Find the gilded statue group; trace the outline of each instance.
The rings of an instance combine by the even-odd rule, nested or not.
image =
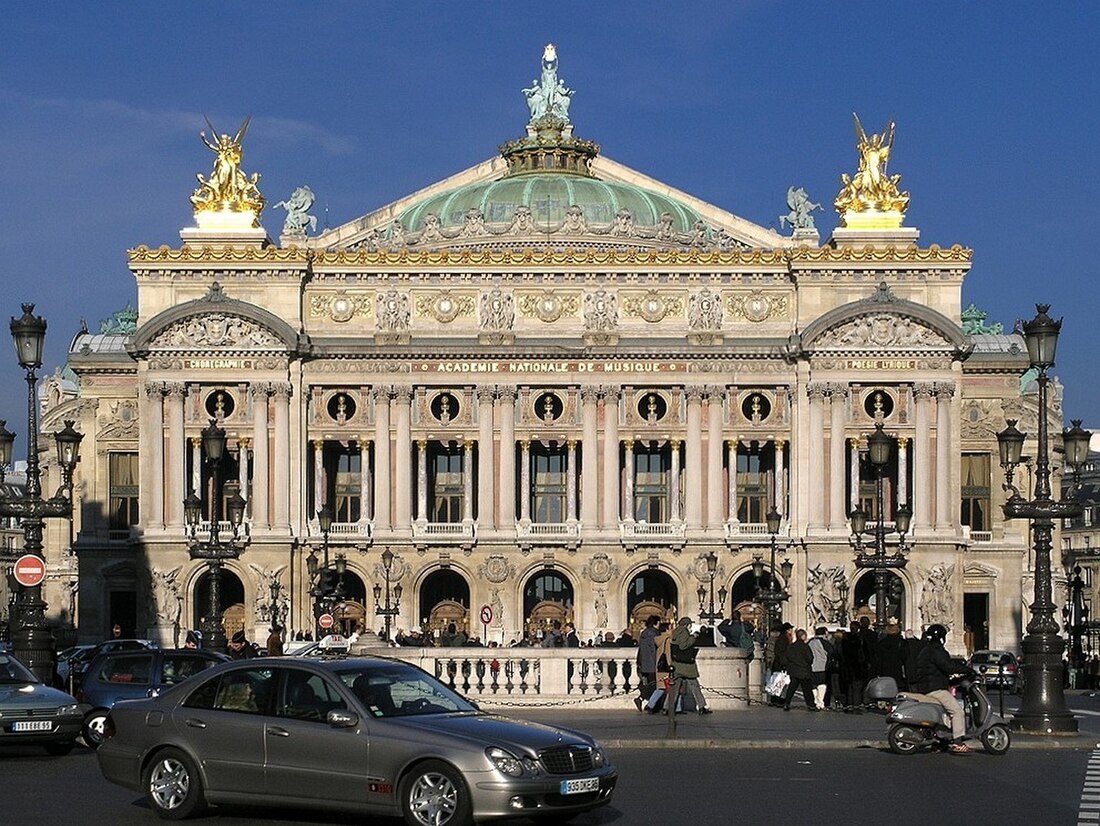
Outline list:
[[[199,172],[196,177],[200,185],[190,198],[196,213],[210,211],[254,212],[257,226],[265,201],[258,189],[259,173],[253,173],[250,178],[240,168],[242,157],[242,142],[250,124],[250,116],[244,122],[234,137],[226,133],[218,134],[207,117],[206,122],[210,129],[212,138],[208,138],[205,131],[200,132],[201,141],[216,155],[213,169],[208,180]]]
[[[853,113],[860,155],[859,168],[854,176],[842,175],[843,188],[834,201],[837,212],[895,212],[904,213],[909,203],[909,192],[899,192],[898,186],[901,176],[897,174],[891,176],[887,174],[887,167],[894,141],[895,124],[891,121],[882,134],[867,135],[857,114]]]

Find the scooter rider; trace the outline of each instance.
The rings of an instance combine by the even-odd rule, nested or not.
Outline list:
[[[950,656],[943,645],[948,631],[945,626],[939,623],[930,625],[925,631],[923,637],[926,643],[917,657],[917,679],[916,690],[937,700],[944,708],[949,718],[952,732],[952,742],[949,749],[952,753],[967,753],[972,750],[965,744],[965,716],[961,705],[949,689],[951,676],[963,670]]]

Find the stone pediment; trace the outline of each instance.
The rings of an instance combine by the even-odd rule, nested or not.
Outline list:
[[[249,319],[233,314],[212,312],[177,321],[162,331],[149,343],[149,349],[158,351],[171,350],[267,350],[280,349],[281,342],[274,332]]]
[[[815,349],[870,350],[895,349],[942,349],[951,345],[942,334],[905,316],[882,312],[863,316],[831,329],[817,339]]]

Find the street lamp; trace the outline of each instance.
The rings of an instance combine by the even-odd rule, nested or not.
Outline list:
[[[207,646],[216,651],[225,651],[227,640],[222,618],[221,591],[223,567],[226,560],[237,559],[247,542],[247,536],[241,531],[247,502],[236,491],[226,503],[232,536],[225,539],[221,533],[219,505],[222,497],[221,463],[225,454],[226,432],[217,425],[217,419],[211,418],[209,425],[201,431],[203,450],[211,475],[211,498],[208,509],[209,533],[205,540],[199,538],[198,532],[204,505],[195,492],[190,493],[184,501],[187,542],[190,559],[206,561],[209,575],[208,603],[206,615],[200,620],[200,628]]]
[[[321,616],[328,611],[330,586],[326,580],[329,569],[329,538],[334,516],[332,509],[325,505],[316,511],[319,527],[323,540],[323,561],[319,563],[315,550],[311,549],[306,561],[309,576],[312,584],[311,591],[313,602],[314,630],[319,640],[322,633],[319,622]]]
[[[1048,448],[1049,412],[1047,402],[1048,369],[1053,366],[1061,320],[1055,321],[1048,315],[1049,305],[1038,304],[1036,318],[1022,325],[1031,369],[1037,371],[1038,399],[1038,427],[1034,498],[1026,501],[1012,482],[1013,471],[1020,462],[1025,435],[1015,428],[1016,420],[1006,420],[1007,427],[998,434],[1000,461],[1006,477],[1004,489],[1012,494],[1002,506],[1006,519],[1022,518],[1031,520],[1035,562],[1034,589],[1031,616],[1023,642],[1024,697],[1014,717],[1013,726],[1020,730],[1036,733],[1060,733],[1077,732],[1078,724],[1066,705],[1063,686],[1062,655],[1065,645],[1054,617],[1051,564],[1053,520],[1073,518],[1083,513],[1075,485],[1070,499],[1054,500],[1052,494]],[[1087,456],[1090,434],[1074,422],[1075,427],[1063,432],[1065,460],[1076,474]]]
[[[269,589],[271,601],[271,627],[281,627],[279,605],[279,596],[282,590],[282,586],[278,579],[273,576],[269,584]]]
[[[25,370],[28,390],[28,442],[25,492],[0,495],[0,516],[21,519],[24,536],[23,553],[42,558],[45,518],[71,518],[73,510],[72,496],[73,474],[79,459],[79,446],[83,436],[73,428],[74,421],[65,421],[63,429],[54,434],[58,464],[62,473],[62,483],[51,498],[43,500],[39,458],[37,401],[35,397],[36,371],[41,365],[47,322],[33,315],[34,304],[22,304],[23,316],[17,319],[12,317],[10,326],[20,366]],[[48,683],[52,682],[56,656],[56,643],[45,618],[45,605],[39,585],[21,586],[13,611],[15,618],[12,640],[15,653],[41,678]],[[0,482],[3,482],[3,468],[11,462],[14,436],[0,421]],[[45,560],[41,561],[41,569],[45,571]]]
[[[1082,568],[1075,564],[1073,577],[1069,584],[1069,598],[1063,608],[1064,627],[1069,631],[1071,643],[1070,662],[1074,670],[1075,681],[1071,688],[1083,687],[1079,682],[1085,663],[1085,657],[1081,640],[1087,629],[1089,610],[1084,598],[1085,584],[1081,576]]]
[[[777,538],[781,522],[781,516],[773,504],[766,516],[766,524],[770,539],[770,566],[768,570],[768,583],[764,584],[764,565],[762,557],[758,554],[754,555],[752,566],[755,582],[755,600],[765,606],[765,636],[769,635],[771,629],[779,618],[778,613],[779,606],[790,597],[789,591],[779,585],[776,573]],[[793,571],[793,564],[786,556],[779,566],[784,582],[788,582]],[[788,542],[787,549],[792,544]]]
[[[713,624],[713,621],[722,619],[722,610],[726,601],[727,592],[724,586],[720,587],[718,593],[718,607],[715,609],[715,595],[714,584],[717,573],[718,557],[712,550],[704,556],[707,572],[709,588],[701,583],[696,591],[699,599],[701,621]],[[709,593],[709,602],[705,602]]]
[[[392,618],[400,612],[400,601],[403,589],[400,583],[394,584],[391,589],[391,580],[394,555],[388,547],[382,552],[382,558],[384,581],[384,603],[382,602],[383,592],[383,586],[377,583],[372,587],[376,608],[375,615],[384,617],[385,629],[385,640],[389,643]],[[391,590],[393,599],[391,603]]]
[[[875,628],[880,634],[885,631],[887,618],[887,575],[890,570],[903,568],[907,565],[905,536],[911,524],[912,510],[906,505],[901,505],[895,509],[895,529],[899,536],[897,551],[893,554],[887,554],[886,543],[887,530],[885,522],[884,475],[889,461],[894,440],[884,433],[883,426],[879,421],[874,432],[868,436],[868,454],[876,479],[876,501],[877,519],[871,530],[867,530],[867,513],[859,507],[850,514],[852,533],[850,541],[857,554],[855,560],[856,567],[873,569],[875,588]],[[873,550],[868,554],[862,538],[866,535],[873,537]]]

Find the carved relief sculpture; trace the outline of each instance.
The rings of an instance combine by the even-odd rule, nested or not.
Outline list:
[[[379,331],[391,333],[407,333],[410,325],[410,313],[408,296],[395,289],[391,289],[377,296],[377,327]]]
[[[952,608],[954,604],[952,583],[955,566],[937,562],[927,571],[919,605],[922,621],[925,626],[934,623],[939,623],[949,628],[952,626],[953,615]]]
[[[178,627],[182,611],[182,598],[176,578],[181,568],[177,567],[169,570],[154,568],[150,569],[150,599],[148,613],[153,625],[160,625]]]
[[[511,330],[514,322],[514,305],[511,293],[503,291],[497,287],[487,293],[483,293],[480,298],[480,325],[482,330],[492,332],[502,332]]]
[[[843,605],[841,594],[842,587],[846,581],[843,567],[839,566],[824,568],[820,563],[809,567],[807,571],[807,607],[808,627],[834,623],[838,621]]]

